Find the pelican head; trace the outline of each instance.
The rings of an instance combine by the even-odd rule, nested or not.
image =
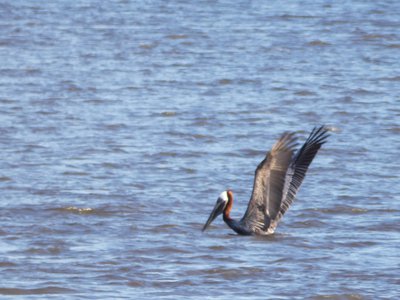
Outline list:
[[[229,200],[228,195],[228,191],[225,191],[220,194],[214,207],[213,210],[210,215],[202,230],[203,231],[205,231],[210,224],[214,221],[216,217],[223,213],[223,212],[227,205]]]

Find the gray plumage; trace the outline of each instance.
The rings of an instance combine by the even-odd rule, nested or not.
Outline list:
[[[249,235],[254,234],[265,235],[274,233],[276,226],[295,199],[297,193],[304,178],[308,168],[318,151],[325,142],[328,136],[326,127],[323,126],[313,129],[308,138],[300,149],[296,153],[297,139],[294,133],[284,133],[275,144],[258,166],[255,172],[255,175],[252,194],[246,211],[242,219],[238,221],[231,219],[229,215],[233,200],[233,194],[230,190],[226,192],[227,197],[220,197],[214,210],[203,229],[204,231],[218,214],[223,213],[224,221],[236,232],[240,234]]]

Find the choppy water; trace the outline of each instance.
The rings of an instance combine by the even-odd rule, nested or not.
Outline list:
[[[0,5],[0,189],[0,297],[72,299],[150,298],[189,299],[394,299],[400,296],[400,187],[399,183],[400,117],[400,2],[396,1],[263,1],[223,1],[2,1]],[[284,130],[298,130],[303,138],[314,125],[327,124],[337,129],[313,163],[295,204],[289,211],[274,236],[266,238],[235,236],[220,219],[203,235],[200,230],[221,191],[231,187],[236,197],[232,215],[239,218],[245,210],[251,190],[254,170],[266,151]]]

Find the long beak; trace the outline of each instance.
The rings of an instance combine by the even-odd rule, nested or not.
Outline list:
[[[216,217],[222,213],[226,203],[218,201],[217,202],[207,221],[204,226],[202,230],[203,231],[205,231],[210,224],[214,221]]]

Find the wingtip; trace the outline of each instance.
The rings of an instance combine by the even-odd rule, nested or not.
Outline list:
[[[308,143],[317,143],[321,145],[327,142],[327,138],[331,135],[328,132],[330,131],[328,126],[324,125],[319,125],[321,126],[315,126],[311,132],[307,140]]]

